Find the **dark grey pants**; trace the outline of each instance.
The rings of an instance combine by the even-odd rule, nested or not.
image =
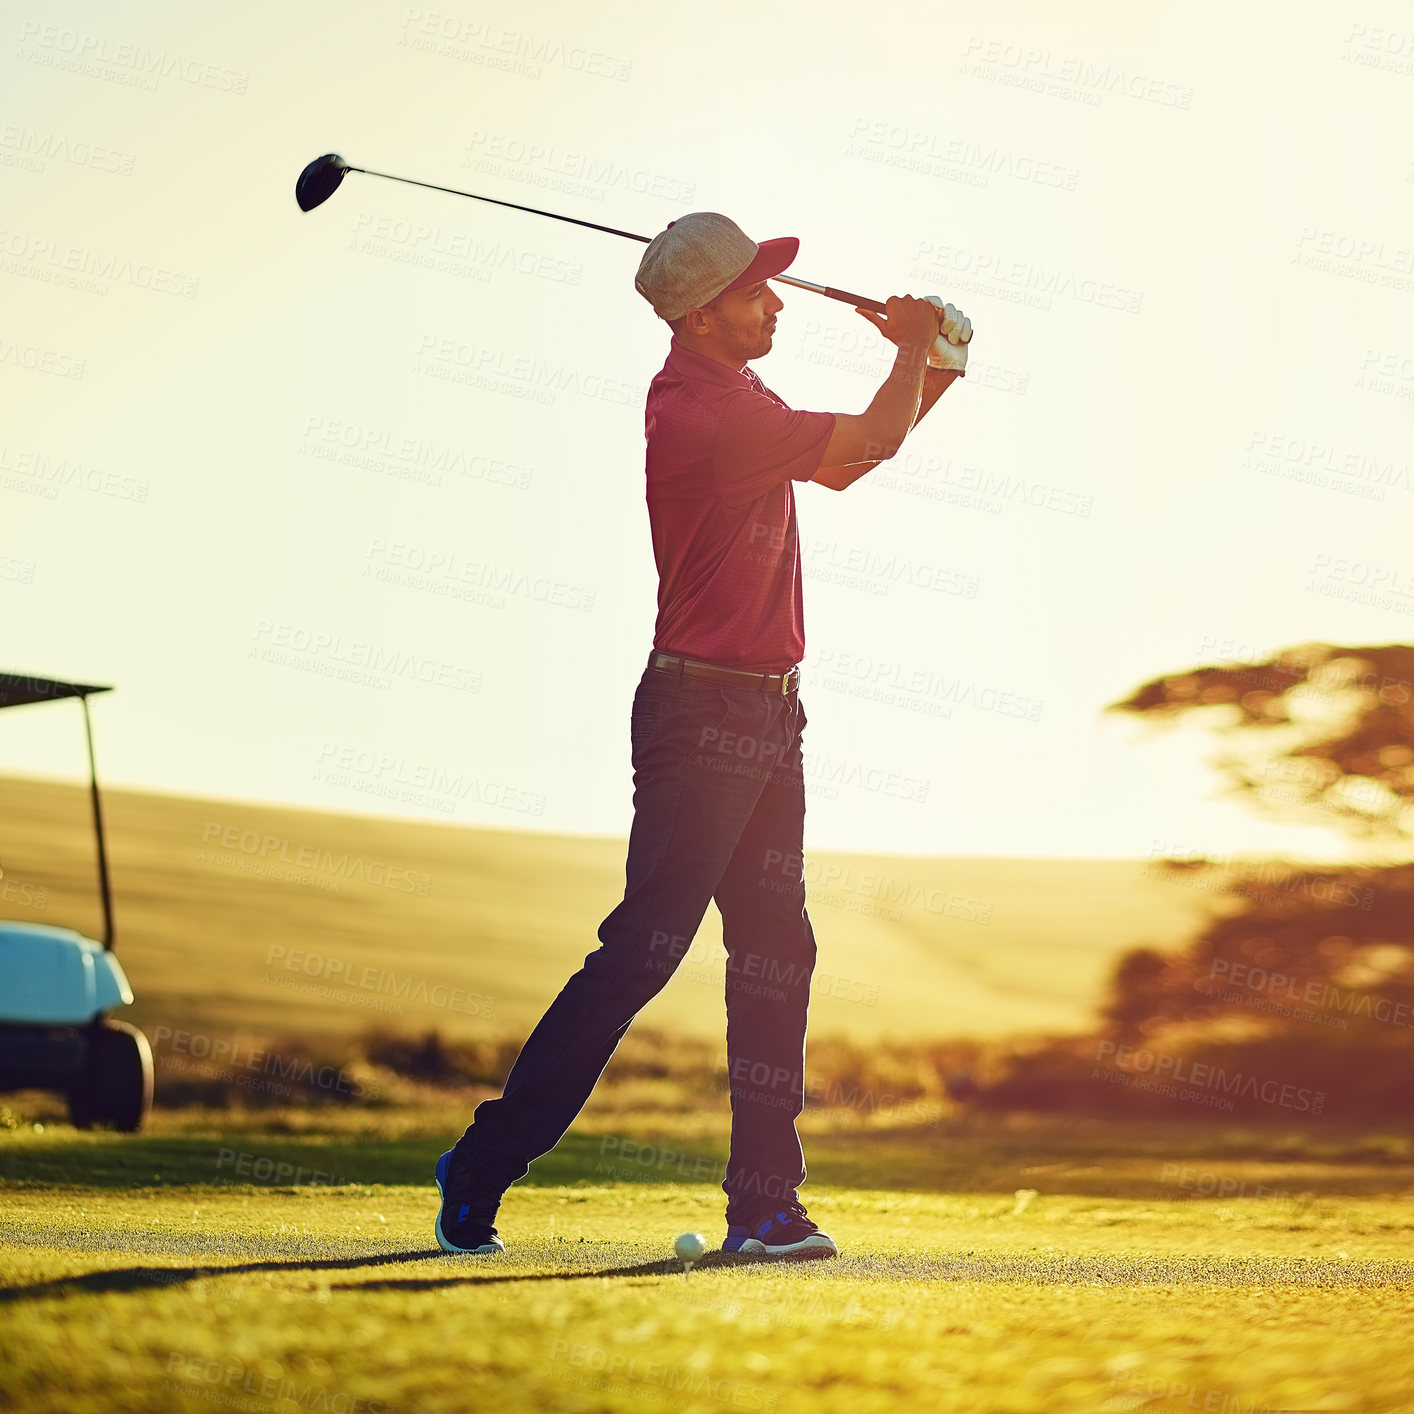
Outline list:
[[[796,1194],[806,1172],[795,1122],[803,1109],[805,1032],[816,943],[806,909],[802,862],[804,803],[800,737],[807,719],[795,692],[783,696],[645,668],[634,698],[631,727],[634,799],[624,898],[598,928],[599,946],[565,985],[522,1047],[500,1098],[482,1101],[458,1146],[481,1181],[502,1189],[525,1176],[532,1161],[552,1149],[579,1113],[635,1015],[662,989],[686,953],[713,898],[721,912],[727,957],[726,1034],[732,1114],[731,1153],[724,1183],[729,1223]]]

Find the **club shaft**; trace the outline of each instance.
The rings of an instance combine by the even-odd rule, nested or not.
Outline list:
[[[652,238],[547,211],[438,185],[356,167],[350,165],[347,170],[457,195],[552,218],[647,243]]]
[[[770,277],[772,280],[813,291],[822,295],[882,314],[888,312],[885,303],[867,297],[862,297],[836,288],[807,281],[783,274]]]
[[[478,200],[558,220],[634,240],[647,244],[653,238],[548,211],[460,190],[349,165],[347,170]],[[886,312],[885,303],[796,277],[780,274],[769,278],[882,314]]]

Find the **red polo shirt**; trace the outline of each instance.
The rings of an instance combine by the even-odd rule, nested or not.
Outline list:
[[[665,365],[650,383],[646,404],[646,496],[659,579],[658,611],[653,642],[655,649],[753,671],[783,672],[804,656],[802,581],[793,481],[809,481],[820,465],[836,421],[833,413],[792,410],[747,368],[740,371],[686,348],[673,338]]]

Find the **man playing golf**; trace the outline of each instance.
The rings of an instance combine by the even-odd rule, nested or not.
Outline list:
[[[860,416],[790,410],[746,365],[769,352],[781,300],[767,282],[794,261],[797,238],[753,242],[723,214],[695,211],[673,222],[646,247],[634,285],[673,332],[667,361],[650,383],[646,406],[646,498],[660,587],[653,647],[634,696],[631,724],[634,806],[623,899],[598,928],[599,946],[565,985],[520,1050],[501,1097],[477,1105],[472,1125],[435,1167],[442,1200],[434,1230],[446,1252],[489,1253],[505,1250],[493,1224],[503,1195],[570,1127],[638,1011],[661,990],[690,946],[712,899],[720,909],[727,960],[726,1028],[732,1124],[726,1177],[726,1253],[835,1257],[836,1244],[809,1219],[797,1193],[806,1173],[795,1121],[803,1111],[806,1022],[816,943],[804,903],[802,735],[807,720],[796,687],[804,648],[801,565],[792,482],[814,481],[840,491],[897,452],[909,430],[965,368],[971,323],[951,306],[908,296],[890,298],[884,315],[858,309],[897,349],[894,367]]]

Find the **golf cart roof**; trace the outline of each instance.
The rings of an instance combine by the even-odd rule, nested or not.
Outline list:
[[[89,695],[111,690],[109,686],[82,684],[45,679],[22,674],[0,673],[0,709],[36,702],[75,697],[85,698]]]
[[[104,919],[103,948],[111,952],[114,941],[114,930],[109,872],[90,716],[87,700],[89,695],[113,690],[108,686],[72,683],[13,673],[0,673],[0,709],[38,702],[77,698],[81,705],[87,750],[101,901]]]

